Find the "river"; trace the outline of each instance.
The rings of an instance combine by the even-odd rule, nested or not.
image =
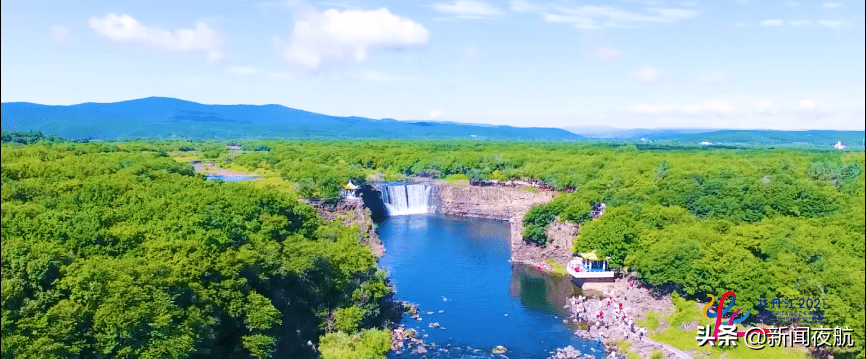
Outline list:
[[[534,268],[510,264],[509,227],[508,222],[486,219],[456,217],[437,214],[389,216],[380,223],[377,231],[387,251],[380,260],[379,265],[388,270],[399,299],[419,305],[422,321],[417,321],[405,315],[402,322],[422,335],[427,334],[426,343],[435,343],[437,348],[429,348],[427,358],[503,357],[490,354],[492,348],[500,344],[509,350],[504,355],[510,358],[546,358],[553,349],[570,345],[583,352],[604,357],[603,347],[600,343],[574,336],[573,329],[562,323],[566,297],[580,291],[566,278],[554,278]],[[400,354],[390,353],[389,358],[413,358],[408,350]],[[430,328],[428,324],[437,322],[441,328]]]

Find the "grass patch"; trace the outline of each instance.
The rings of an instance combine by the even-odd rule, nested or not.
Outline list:
[[[551,268],[550,273],[561,276],[564,276],[568,274],[568,273],[564,264],[559,263],[554,263]]]
[[[637,323],[639,326],[648,328],[651,333],[656,331],[659,327],[659,314],[655,312],[648,312],[645,318],[637,321]]]
[[[468,182],[469,178],[464,174],[453,174],[446,176],[444,179],[447,183],[452,184],[459,182]]]
[[[182,152],[184,151],[175,151],[177,152],[172,152],[168,155],[177,162],[182,163],[188,164],[194,160],[198,159],[200,154],[196,151]]]
[[[616,345],[620,354],[624,355],[628,359],[640,359],[640,356],[635,352],[630,349],[630,343],[623,339],[616,342]]]
[[[692,356],[696,358],[720,358],[724,355],[725,359],[755,359],[766,358],[789,359],[806,359],[810,357],[806,349],[801,347],[795,348],[769,347],[759,350],[754,350],[747,347],[742,339],[738,342],[738,347],[723,348],[706,346],[698,348],[696,338],[697,330],[679,330],[681,324],[694,321],[701,325],[713,324],[710,319],[702,315],[700,311],[701,305],[697,302],[685,300],[675,293],[670,295],[676,311],[666,318],[655,317],[657,328],[659,320],[663,319],[669,322],[670,326],[655,334],[650,333],[649,337],[657,341],[668,344],[685,351],[690,351]],[[651,315],[656,313],[649,313],[644,322],[649,329]],[[741,331],[746,329],[739,327]]]

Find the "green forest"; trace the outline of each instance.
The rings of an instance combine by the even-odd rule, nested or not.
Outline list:
[[[207,181],[188,164],[181,164],[166,156],[157,145],[145,143],[74,143],[45,142],[26,145],[2,145],[2,358],[293,358],[314,357],[313,342],[323,358],[384,357],[390,346],[386,309],[391,292],[369,249],[358,242],[358,230],[322,220],[311,206],[298,202],[296,196],[238,184]]]
[[[612,266],[637,271],[646,283],[700,300],[728,290],[735,291],[743,306],[750,309],[758,298],[826,298],[826,325],[854,328],[856,347],[841,355],[864,357],[864,232],[864,151],[852,151],[532,141],[318,141],[292,140],[217,142],[179,140],[73,143],[55,139],[23,141],[5,133],[2,151],[2,233],[3,357],[206,357],[217,355],[246,358],[315,356],[309,340],[324,358],[382,357],[391,341],[387,331],[391,289],[369,250],[359,243],[359,231],[323,220],[297,198],[334,198],[348,179],[360,183],[426,178],[483,181],[532,180],[563,193],[551,202],[534,207],[524,218],[526,240],[545,245],[544,230],[555,218],[582,224],[574,249],[610,254]],[[288,191],[275,191],[263,186],[205,181],[185,159],[210,159],[222,167],[274,175],[292,186]],[[589,211],[597,203],[606,203],[605,215],[592,220]]]

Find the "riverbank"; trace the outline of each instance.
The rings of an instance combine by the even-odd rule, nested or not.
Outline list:
[[[654,313],[658,316],[668,316],[674,312],[674,307],[669,297],[653,293],[632,275],[620,278],[611,283],[587,283],[583,288],[594,295],[570,297],[566,306],[570,314],[567,320],[580,325],[575,334],[588,339],[597,339],[604,343],[606,348],[626,358],[630,352],[641,358],[657,357],[685,359],[692,357],[683,351],[648,338],[648,329],[640,325],[647,317],[648,313]]]
[[[452,183],[436,182],[434,194],[436,198],[436,212],[455,216],[487,218],[508,221],[510,226],[511,262],[536,267],[549,264],[549,260],[566,266],[572,257],[572,244],[579,231],[579,226],[568,222],[554,221],[547,229],[548,243],[544,246],[534,245],[523,240],[523,217],[535,205],[547,203],[555,198],[560,193],[529,188],[519,188],[490,186],[486,187],[472,186],[464,182]]]

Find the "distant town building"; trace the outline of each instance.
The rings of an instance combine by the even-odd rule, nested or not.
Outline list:
[[[702,145],[710,145],[714,144],[712,142],[704,141],[699,143]]]
[[[846,149],[848,147],[845,144],[840,141],[838,141],[837,144],[834,145],[834,148],[840,150]]]

